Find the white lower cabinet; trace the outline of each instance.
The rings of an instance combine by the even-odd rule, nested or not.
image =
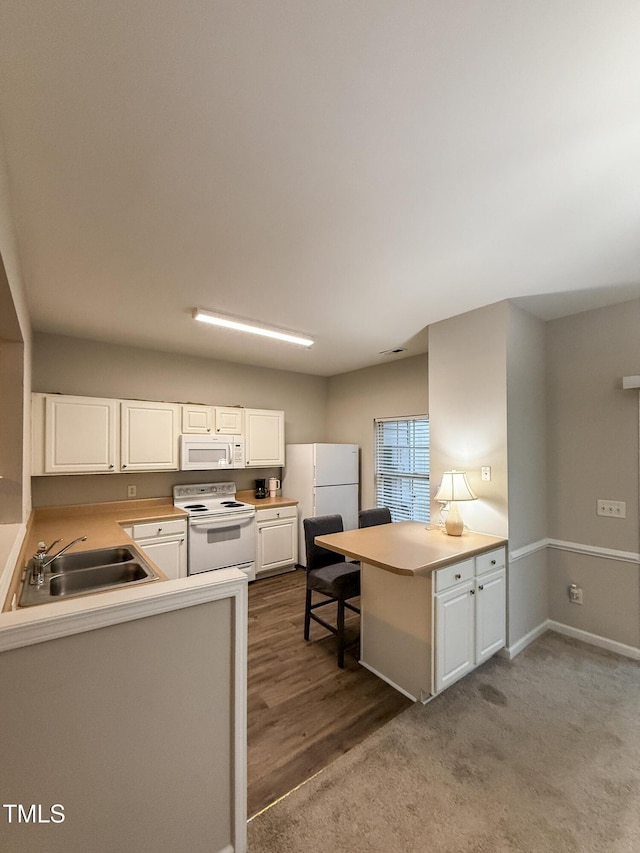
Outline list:
[[[435,591],[434,600],[435,622],[435,692],[438,693],[485,661],[506,644],[506,579],[505,550],[501,548],[435,572]]]
[[[158,566],[168,579],[187,577],[187,520],[173,519],[172,520],[148,521],[136,523],[123,528],[134,540],[137,546]]]
[[[468,581],[445,592],[435,595],[436,646],[436,692],[440,692],[451,683],[471,671],[475,665],[475,650],[473,582]]]
[[[256,511],[257,541],[256,568],[256,578],[263,577],[294,569],[297,557],[297,537],[298,533],[297,514],[297,506],[262,509]]]

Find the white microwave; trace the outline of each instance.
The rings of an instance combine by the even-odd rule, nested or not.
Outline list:
[[[219,436],[185,434],[181,436],[180,455],[180,470],[222,470],[245,467],[244,438],[239,436]]]

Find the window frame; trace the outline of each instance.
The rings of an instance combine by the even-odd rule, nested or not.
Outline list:
[[[408,520],[415,520],[426,523],[430,522],[430,426],[428,414],[374,418],[374,501],[376,507],[387,506],[391,511],[393,521]],[[390,424],[396,424],[398,430],[407,429],[407,442],[381,444],[385,426]],[[426,434],[426,443],[417,443],[415,427],[410,425],[423,421],[421,428]],[[398,463],[399,457],[408,455],[410,464],[406,470],[393,470],[393,465]],[[411,493],[409,506],[405,497],[408,489]],[[413,490],[417,488],[421,492],[417,495]],[[388,448],[389,452],[384,455],[384,448]]]

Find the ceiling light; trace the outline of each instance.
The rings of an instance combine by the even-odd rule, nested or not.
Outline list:
[[[199,321],[226,328],[258,335],[307,347],[313,346],[314,341],[310,338],[292,332],[259,325],[251,321],[197,308],[193,311],[193,318]]]

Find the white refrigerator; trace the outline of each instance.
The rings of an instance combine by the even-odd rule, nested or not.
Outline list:
[[[303,518],[335,514],[341,514],[345,530],[358,528],[359,486],[359,445],[347,444],[314,443],[310,444],[287,444],[285,458],[286,462],[282,482],[282,495],[298,501],[299,534],[298,541],[298,563],[306,567],[306,559],[303,522]]]

